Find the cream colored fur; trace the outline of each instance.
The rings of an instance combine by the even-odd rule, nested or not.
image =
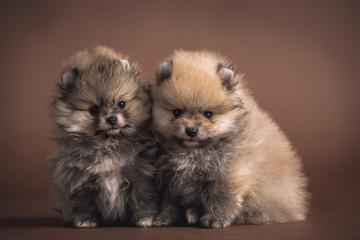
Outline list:
[[[249,92],[242,75],[237,73],[233,65],[225,58],[210,52],[194,52],[178,51],[167,60],[173,64],[171,76],[158,82],[154,87],[152,93],[154,100],[153,110],[154,128],[158,135],[163,141],[163,146],[167,151],[169,160],[165,160],[159,168],[160,172],[170,168],[163,167],[170,161],[177,165],[172,168],[175,172],[189,168],[187,174],[197,168],[201,170],[203,166],[185,165],[189,163],[177,160],[178,156],[185,158],[201,152],[205,159],[217,154],[222,156],[225,168],[221,173],[225,181],[231,201],[226,204],[232,209],[227,209],[228,215],[224,224],[210,224],[199,222],[206,227],[223,227],[229,223],[238,224],[253,224],[282,222],[304,220],[306,216],[309,194],[307,190],[307,180],[303,173],[301,160],[284,134],[268,114],[259,107]],[[199,132],[195,140],[199,141],[207,139],[209,143],[204,146],[191,142],[186,142],[187,137],[184,132],[184,128],[195,125],[199,128]],[[229,80],[227,85],[221,79],[221,68],[229,76],[235,71],[235,78]],[[190,207],[185,213],[189,224],[194,224],[196,220]],[[230,143],[212,153],[211,147],[221,145],[222,139],[229,139]],[[181,116],[175,119],[172,112],[177,108],[183,111]],[[203,116],[205,111],[211,111],[213,115],[211,121]],[[188,186],[188,192],[197,186]],[[174,174],[174,178],[182,178]]]

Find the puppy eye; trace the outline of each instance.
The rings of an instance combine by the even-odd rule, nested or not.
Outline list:
[[[177,118],[182,115],[183,111],[179,109],[175,109],[173,112],[174,117]]]
[[[118,102],[118,105],[120,109],[121,109],[125,108],[126,104],[127,103],[123,101],[119,101],[121,102]]]
[[[206,111],[205,113],[204,111],[204,115],[205,117],[210,119],[213,115],[213,113],[209,111]]]
[[[97,106],[94,106],[90,108],[89,111],[92,116],[97,116],[99,114],[100,110],[101,109]]]

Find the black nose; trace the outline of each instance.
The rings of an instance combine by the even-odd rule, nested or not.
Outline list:
[[[195,137],[197,135],[198,131],[198,129],[196,128],[189,127],[191,128],[186,128],[185,130],[186,134],[190,137]]]
[[[106,119],[106,122],[110,124],[111,125],[115,125],[117,122],[117,118],[113,116],[109,117]]]

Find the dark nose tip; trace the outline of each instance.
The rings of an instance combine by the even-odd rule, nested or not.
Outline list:
[[[106,122],[110,124],[111,125],[115,125],[117,122],[117,118],[114,116],[110,116],[112,117],[108,117],[106,120]]]
[[[186,128],[185,130],[186,134],[190,137],[195,137],[197,135],[198,131],[198,129],[196,128],[189,127],[191,128]]]

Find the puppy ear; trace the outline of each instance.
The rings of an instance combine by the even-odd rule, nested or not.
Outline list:
[[[224,67],[223,66],[221,63],[219,63],[217,69],[217,73],[222,81],[223,86],[229,91],[231,91],[234,87],[236,84],[235,74],[234,71]]]
[[[62,74],[61,78],[62,82],[62,86],[66,89],[68,89],[74,82],[77,77],[78,77],[79,73],[77,68],[75,68],[70,70],[69,70]]]
[[[156,80],[157,84],[159,84],[163,82],[165,80],[170,78],[172,74],[173,68],[173,62],[171,61],[167,61],[169,62],[163,62],[159,67],[156,73]]]
[[[119,59],[122,66],[123,70],[128,71],[126,72],[130,71],[130,66],[129,62],[125,59]]]

